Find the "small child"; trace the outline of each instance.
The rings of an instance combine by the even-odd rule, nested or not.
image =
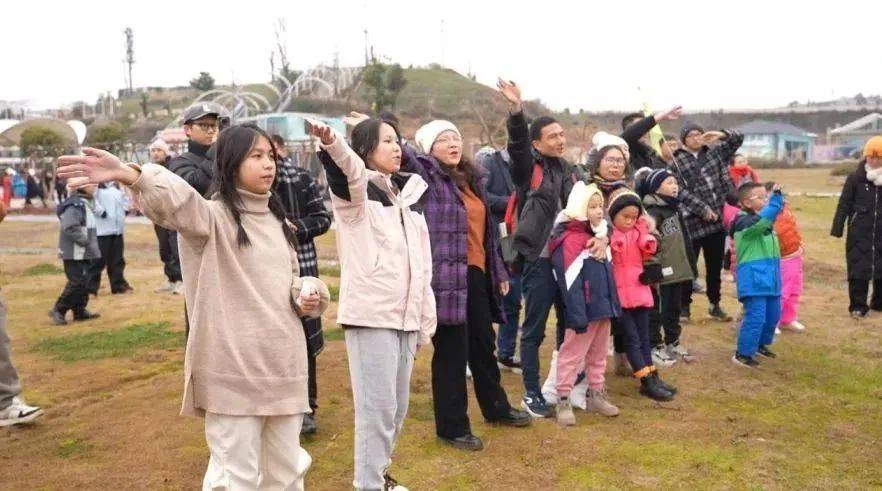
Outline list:
[[[759,176],[749,164],[748,159],[742,154],[734,154],[729,161],[729,173],[732,179],[736,192],[731,195],[727,195],[727,199],[723,211],[723,225],[726,230],[730,229],[732,223],[740,210],[740,205],[738,204],[737,189],[743,184],[750,182],[756,183],[760,182]],[[723,263],[725,271],[731,271],[731,265],[733,261],[733,246],[731,238],[727,237],[724,249]],[[730,282],[735,278],[729,278]]]
[[[68,198],[58,206],[56,212],[60,220],[59,247],[59,256],[63,261],[67,284],[57,300],[53,308],[49,310],[49,316],[55,326],[67,325],[66,316],[68,311],[72,311],[74,321],[82,321],[97,318],[100,314],[90,312],[86,309],[89,298],[90,266],[92,261],[101,257],[98,244],[94,211],[94,196],[98,186],[90,185],[78,189]]]
[[[650,316],[650,341],[654,347],[652,352],[654,363],[677,361],[678,359],[691,360],[689,352],[680,342],[682,328],[680,324],[681,302],[681,291],[684,282],[691,282],[695,277],[690,257],[691,247],[686,246],[690,241],[686,230],[679,213],[679,185],[676,177],[666,169],[656,169],[645,178],[643,204],[648,214],[655,220],[657,233],[661,237],[656,255],[661,269],[661,278],[658,284],[656,307]],[[662,325],[664,329],[664,339],[662,335]]]
[[[94,197],[94,212],[96,219],[97,238],[101,256],[93,261],[90,267],[89,294],[97,295],[100,285],[102,272],[106,267],[112,294],[124,294],[134,291],[126,280],[124,274],[125,266],[124,245],[125,218],[129,208],[129,201],[125,194],[116,183],[102,183],[98,188]]]
[[[785,202],[784,206],[774,223],[774,229],[779,241],[780,248],[782,285],[781,300],[781,318],[779,324],[780,330],[798,332],[804,331],[805,326],[798,321],[798,310],[800,298],[803,291],[803,267],[804,245],[795,216],[788,204]],[[774,188],[774,182],[766,182],[765,187],[768,193]]]
[[[608,212],[614,226],[610,242],[615,283],[622,310],[619,323],[624,335],[626,355],[634,375],[641,383],[640,393],[655,400],[670,401],[676,392],[676,388],[666,383],[659,377],[651,357],[651,344],[649,338],[649,312],[654,306],[651,289],[648,285],[656,281],[644,274],[644,261],[651,258],[657,250],[657,240],[649,231],[639,196],[628,188],[621,188],[610,194]]]
[[[759,366],[759,362],[754,358],[757,353],[769,358],[777,357],[768,347],[774,340],[775,329],[781,317],[781,259],[779,242],[772,225],[783,208],[783,199],[778,185],[773,185],[771,200],[763,184],[750,182],[742,185],[737,192],[742,209],[733,224],[730,233],[734,240],[737,262],[737,293],[744,310],[735,354],[731,360],[741,366],[754,368]]]
[[[608,225],[604,217],[603,195],[595,184],[586,185],[581,181],[576,183],[569,197],[566,209],[561,212],[549,243],[553,270],[566,307],[566,328],[563,342],[559,349],[556,366],[557,422],[565,426],[573,426],[576,422],[570,397],[580,371],[584,368],[588,382],[588,393],[586,410],[610,417],[618,415],[619,409],[609,402],[605,388],[606,361],[610,335],[611,318],[619,316],[621,312],[610,263],[607,257],[593,258],[585,247],[591,237],[607,237]]]

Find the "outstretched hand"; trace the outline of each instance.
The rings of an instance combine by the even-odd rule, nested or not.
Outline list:
[[[354,111],[350,111],[349,115],[343,117],[344,123],[348,126],[353,127],[357,125],[363,121],[370,118],[368,115]]]
[[[319,121],[309,118],[305,118],[306,128],[309,134],[319,139],[323,145],[331,145],[335,140],[335,135],[333,130],[327,125]]]
[[[521,89],[515,82],[503,80],[502,78],[498,78],[497,84],[497,88],[510,104],[515,112],[519,112],[522,106]]]
[[[89,147],[82,148],[83,155],[66,155],[58,158],[57,178],[68,180],[68,186],[77,188],[112,181],[118,181],[130,186],[138,177],[138,172],[123,164],[118,157],[106,151]]]
[[[666,111],[659,113],[655,116],[656,122],[677,120],[681,115],[683,110],[682,106],[677,105]]]

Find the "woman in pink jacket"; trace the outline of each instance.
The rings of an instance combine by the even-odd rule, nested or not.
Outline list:
[[[644,262],[653,256],[657,248],[657,239],[649,231],[639,196],[628,188],[620,188],[610,194],[608,212],[614,226],[610,243],[615,283],[622,310],[619,323],[624,335],[625,352],[635,377],[641,381],[640,393],[655,400],[670,401],[677,390],[661,380],[651,358],[651,344],[649,338],[649,313],[655,304],[649,284],[657,282],[661,275],[659,270],[657,276],[652,269],[644,269]]]
[[[322,123],[310,121],[310,132],[321,140],[321,159],[327,173],[337,230],[336,239],[341,268],[340,293],[337,321],[344,329],[355,410],[355,476],[353,484],[356,489],[403,489],[387,473],[396,441],[401,431],[408,406],[410,378],[417,349],[430,343],[436,327],[436,304],[431,286],[432,266],[428,229],[420,201],[428,186],[419,175],[399,172],[402,156],[397,128],[379,119],[365,119],[352,128],[352,149],[342,138]]]

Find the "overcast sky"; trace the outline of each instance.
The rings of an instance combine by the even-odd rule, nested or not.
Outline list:
[[[94,101],[100,91],[115,91],[124,86],[124,27],[132,27],[135,39],[134,86],[184,85],[200,71],[209,71],[219,83],[266,81],[269,77],[269,56],[274,44],[273,24],[278,17],[286,19],[289,56],[298,70],[332,60],[336,50],[343,65],[360,65],[364,57],[364,28],[376,52],[406,66],[438,62],[464,73],[472,71],[480,82],[492,84],[498,74],[519,82],[526,98],[539,98],[555,109],[635,110],[642,101],[638,86],[656,108],[682,103],[687,110],[778,107],[791,101],[824,100],[847,95],[882,93],[882,1],[821,2],[721,1],[588,2],[584,1],[448,1],[444,2],[353,0],[215,2],[199,1],[46,2],[17,0],[4,3],[0,39],[0,100],[29,100],[38,108],[81,100]]]

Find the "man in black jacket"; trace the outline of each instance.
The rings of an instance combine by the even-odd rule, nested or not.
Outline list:
[[[515,187],[511,175],[511,159],[506,149],[500,150],[495,150],[490,147],[478,151],[475,161],[487,171],[487,177],[485,187],[487,202],[494,223],[498,226],[503,223],[510,198],[515,191]],[[519,273],[511,272],[509,279],[509,293],[503,297],[503,306],[506,318],[506,323],[500,324],[497,339],[497,362],[501,370],[509,370],[515,373],[521,373],[521,365],[515,356],[522,297]]]
[[[524,115],[520,89],[515,83],[499,79],[497,87],[510,104],[510,114],[507,125],[509,138],[507,149],[512,160],[511,173],[517,196],[517,224],[514,234],[514,246],[520,257],[518,267],[521,273],[521,285],[525,301],[525,316],[521,341],[521,360],[525,392],[522,407],[535,417],[550,417],[552,412],[542,395],[539,383],[539,348],[545,336],[545,326],[551,306],[556,306],[558,322],[558,341],[562,341],[565,313],[562,298],[553,275],[547,244],[556,215],[565,205],[570,191],[580,175],[563,158],[566,148],[566,140],[562,126],[551,117],[537,117],[528,128]],[[587,245],[591,254],[600,257],[604,255],[608,240],[592,239]]]
[[[272,135],[273,144],[279,158],[277,176],[272,192],[278,196],[285,210],[287,218],[295,228],[300,276],[319,276],[318,262],[314,239],[328,231],[331,224],[331,214],[324,205],[322,191],[306,170],[299,168],[294,162],[281,135]],[[308,394],[310,407],[314,413],[305,415],[301,429],[301,434],[314,434],[317,430],[315,415],[317,403],[316,357],[320,354],[324,347],[321,319],[309,319],[303,318],[302,322],[307,340],[308,360]]]
[[[168,168],[183,179],[201,194],[206,197],[215,173],[215,165],[213,161],[208,155],[209,149],[216,139],[221,125],[228,119],[223,115],[227,112],[216,103],[198,103],[184,110],[183,119],[183,126],[185,133],[189,139],[187,151],[177,157],[170,160]]]
[[[642,113],[633,113],[623,117],[621,138],[627,142],[630,155],[630,167],[635,171],[643,167],[654,169],[665,168],[667,164],[649,144],[645,143],[645,137],[655,126],[663,121],[672,121],[678,119],[682,111],[682,106],[675,106],[667,111],[644,117]]]

